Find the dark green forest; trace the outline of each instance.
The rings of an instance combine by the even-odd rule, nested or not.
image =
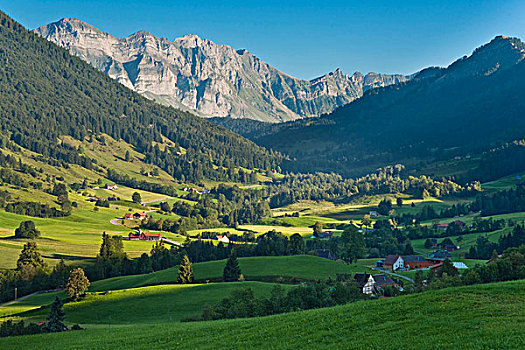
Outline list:
[[[4,14],[0,14],[0,129],[3,135],[17,144],[40,154],[50,161],[65,164],[78,164],[90,169],[96,166],[81,150],[60,142],[61,136],[68,135],[81,141],[105,133],[117,140],[121,139],[129,143],[146,156],[146,161],[159,166],[173,176],[184,181],[197,181],[203,178],[228,181],[230,173],[225,170],[237,167],[271,169],[277,166],[281,158],[278,154],[264,149],[221,127],[215,125],[191,114],[156,104],[131,91],[61,48],[27,30]],[[176,145],[162,150],[157,146],[153,146],[153,141],[162,142],[162,136],[170,140]],[[181,155],[179,146],[185,148],[187,152]]]
[[[258,143],[287,154],[297,161],[285,162],[282,168],[297,172],[331,171],[347,176],[361,175],[379,167],[400,162],[412,168],[423,162],[452,159],[457,156],[480,153],[523,138],[525,102],[521,97],[525,92],[525,64],[522,50],[523,44],[519,39],[499,37],[478,49],[469,57],[462,58],[446,69],[438,70],[430,74],[417,75],[408,82],[370,90],[362,97],[322,118],[301,120],[271,127],[273,131],[257,139]],[[506,161],[498,156],[498,176],[524,170],[525,163]],[[514,160],[523,159],[522,147],[512,150]],[[483,160],[491,162],[492,158],[489,153]],[[485,168],[485,177],[491,175],[490,170]]]

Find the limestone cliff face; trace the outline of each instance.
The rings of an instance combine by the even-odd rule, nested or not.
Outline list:
[[[357,72],[350,76],[342,73],[339,69],[310,81],[293,78],[281,72],[245,50],[237,50],[225,45],[219,45],[194,35],[187,35],[170,42],[167,38],[159,38],[145,31],[140,31],[125,38],[117,38],[77,19],[69,18],[43,26],[35,30],[41,36],[67,49],[73,54],[88,62],[125,86],[160,102],[196,112],[205,117],[249,118],[264,121],[277,122],[321,115],[362,96],[363,92],[374,87],[389,85],[408,80],[407,76],[370,73],[366,75]]]

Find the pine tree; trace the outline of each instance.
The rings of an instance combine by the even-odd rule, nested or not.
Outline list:
[[[67,285],[65,290],[67,295],[71,297],[75,300],[78,300],[79,297],[86,292],[90,284],[90,283],[87,277],[86,277],[82,268],[75,268],[70,274]]]
[[[225,282],[229,282],[238,281],[241,275],[241,270],[238,263],[234,250],[232,249],[230,256],[225,266],[223,273],[223,279]]]
[[[65,317],[65,313],[62,308],[63,304],[62,300],[57,296],[55,300],[51,306],[50,312],[47,318],[48,321],[46,329],[49,332],[60,332],[68,330],[63,322]]]
[[[194,281],[194,277],[192,267],[192,265],[187,255],[184,255],[183,260],[180,266],[177,279],[177,283],[184,284],[192,283]]]

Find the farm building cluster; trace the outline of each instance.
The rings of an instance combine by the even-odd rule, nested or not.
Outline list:
[[[405,256],[399,255],[389,255],[383,260],[377,260],[376,267],[392,271],[402,271],[416,269],[429,269],[433,270],[438,269],[443,265],[444,260],[450,259],[450,254],[447,252],[436,252],[427,257],[417,255],[409,255]],[[467,267],[464,263],[458,262],[453,262],[454,267],[457,269],[466,269]]]

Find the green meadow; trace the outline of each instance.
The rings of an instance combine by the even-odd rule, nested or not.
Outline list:
[[[106,349],[199,348],[206,349],[229,348],[294,349],[300,348],[319,349],[343,348],[348,349],[519,349],[525,348],[525,308],[524,280],[509,282],[451,288],[394,298],[355,302],[347,305],[257,318],[191,323],[169,322],[168,301],[155,310],[160,313],[156,323],[145,327],[143,323],[130,322],[142,319],[140,301],[132,303],[138,312],[116,309],[109,323],[102,322],[83,331],[5,338],[0,339],[0,348],[5,349]],[[117,314],[130,315],[131,320]],[[97,317],[85,315],[92,321]],[[149,315],[144,315],[145,320],[150,320]]]

